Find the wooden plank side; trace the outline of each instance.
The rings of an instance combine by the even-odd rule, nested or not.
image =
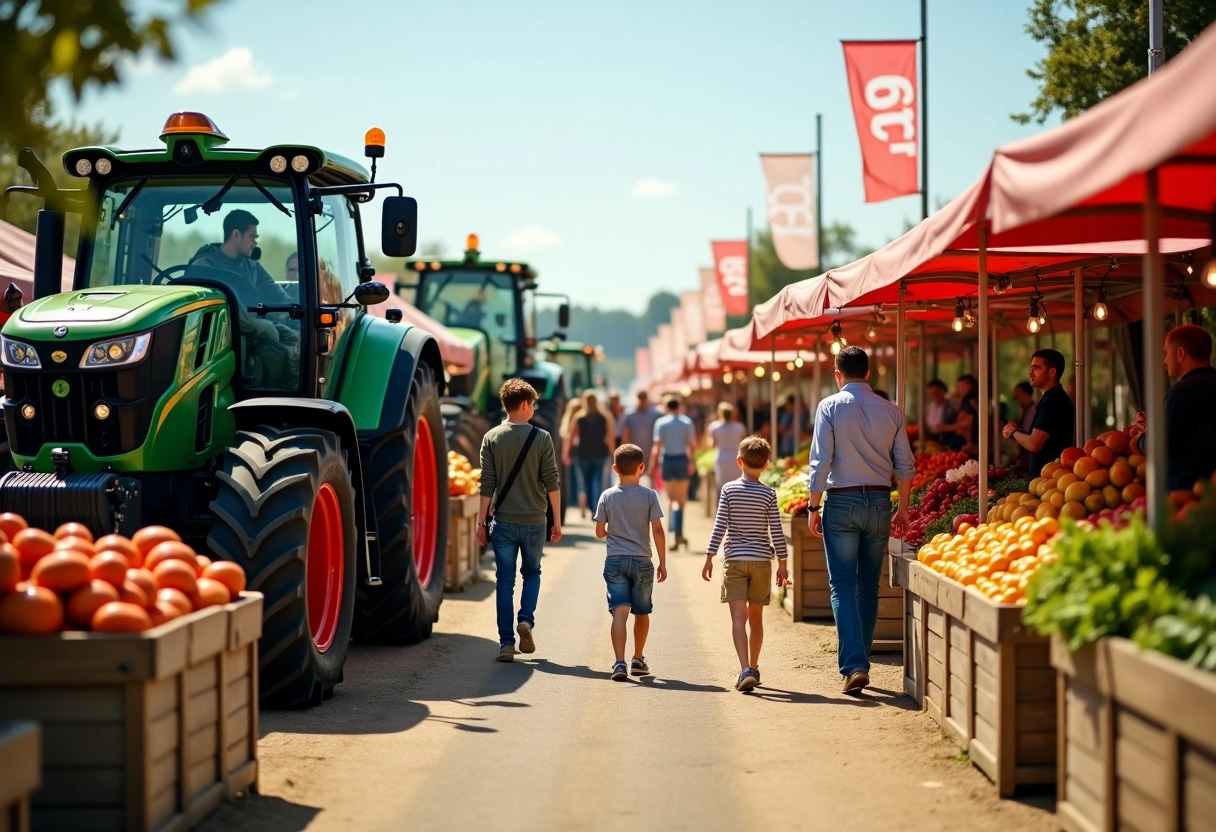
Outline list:
[[[0,814],[6,814],[10,806],[24,807],[30,794],[39,787],[42,764],[42,754],[41,749],[42,735],[39,725],[30,721],[0,721]]]
[[[1211,827],[1216,817],[1216,760],[1193,747],[1183,749],[1182,776],[1182,796],[1183,802],[1181,816],[1185,829],[1192,832]]]
[[[1106,775],[1102,756],[1073,744],[1068,745],[1064,763],[1069,781],[1083,787],[1094,800],[1101,802],[1106,794]]]
[[[1154,719],[1210,753],[1216,754],[1216,674],[1207,673],[1178,660],[1161,654],[1140,651],[1130,640],[1112,638],[1103,640],[1109,665],[1108,686],[1105,690],[1125,706]]]
[[[927,669],[927,677],[930,683],[943,691],[946,687],[946,676],[944,664],[935,657],[930,655],[928,660]]]
[[[185,690],[188,696],[193,696],[215,688],[218,681],[218,668],[214,658],[208,658],[190,666],[184,671],[185,681]]]
[[[219,779],[218,762],[218,756],[209,756],[187,769],[185,777],[186,789],[191,798],[190,803],[193,803],[201,792],[217,783]]]
[[[182,755],[185,767],[189,769],[206,760],[214,761],[220,748],[218,725],[213,724],[204,727],[189,736]]]
[[[1116,772],[1118,779],[1118,788],[1122,789],[1132,785],[1142,794],[1145,799],[1154,803],[1163,811],[1166,804],[1170,798],[1170,793],[1176,784],[1169,778],[1166,767],[1167,760],[1121,734],[1116,740]]]
[[[144,681],[131,681],[124,688],[124,733],[123,740],[124,762],[123,795],[125,824],[132,829],[141,829],[153,826],[155,821],[149,812],[147,780],[155,774],[152,770],[152,760],[147,753],[149,724],[149,685]],[[184,641],[186,631],[182,628],[177,628],[172,631],[175,641]]]
[[[33,810],[31,814],[32,828],[41,832],[81,832],[85,830],[92,832],[124,832],[128,829],[122,810],[113,808],[73,807],[69,808],[41,807]]]
[[[876,622],[874,633],[875,640],[887,640],[902,641],[903,633],[903,622],[902,618],[897,618],[889,619],[879,618]]]
[[[91,685],[74,687],[24,686],[6,687],[9,661],[4,657],[4,675],[0,682],[0,711],[5,719],[38,721],[44,724],[58,722],[87,723],[116,723],[122,721],[124,714],[123,686],[119,684]]]
[[[902,596],[897,598],[886,598],[880,597],[878,604],[878,619],[895,619],[902,620],[904,615],[904,602]]]
[[[926,614],[928,630],[932,633],[940,638],[944,638],[946,634],[946,614],[942,608],[930,606],[927,610]]]
[[[1016,682],[1017,696],[1020,701],[1032,701],[1055,700],[1056,671],[1050,668],[1038,667],[1024,667],[1019,665]]]
[[[1017,702],[1015,706],[1016,731],[1049,732],[1054,734],[1057,714],[1054,697],[1049,701]]]
[[[1102,711],[1106,700],[1096,691],[1070,682],[1067,689],[1065,705],[1066,710],[1067,736],[1070,746],[1076,745],[1096,754],[1100,747]]]
[[[1017,667],[1022,668],[1036,668],[1051,669],[1051,662],[1050,645],[1048,641],[1044,640],[1040,642],[1020,643],[1017,649]]]
[[[216,615],[201,617],[192,623],[190,632],[188,663],[192,668],[226,649],[228,641],[228,615],[220,608],[208,608],[215,611]]]
[[[123,749],[124,727],[121,723],[101,724],[48,723],[43,725],[43,766],[121,766],[124,761]]]
[[[218,705],[218,692],[217,688],[212,688],[189,698],[189,708],[184,711],[189,715],[185,718],[184,730],[188,734],[192,734],[204,726],[214,725],[219,718]]]
[[[145,735],[146,745],[146,755],[149,760],[159,759],[177,749],[179,744],[179,727],[178,713],[174,711],[162,716],[149,724]]]
[[[1097,825],[1091,818],[1098,816],[1093,814],[1096,804],[1092,801],[1092,797],[1086,795],[1082,792],[1069,792],[1076,795],[1076,801],[1071,800],[1062,800],[1057,804],[1056,811],[1059,828],[1065,832],[1104,832],[1103,828]]]
[[[1165,808],[1131,784],[1124,782],[1119,787],[1117,797],[1118,815],[1122,828],[1134,830],[1138,832],[1174,832],[1168,822]]]
[[[1025,731],[1020,726],[1015,738],[1016,746],[1016,756],[1019,766],[1036,765],[1055,766],[1057,760],[1056,737],[1055,731]]]
[[[32,802],[35,807],[52,806],[62,806],[121,807],[124,787],[122,767],[118,765],[108,766],[44,766],[42,771],[43,783],[40,789],[34,794]]]

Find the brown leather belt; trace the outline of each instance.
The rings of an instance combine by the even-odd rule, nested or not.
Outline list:
[[[855,492],[881,491],[889,493],[892,489],[890,485],[859,485],[855,486],[832,488],[827,489],[828,494],[836,493]]]

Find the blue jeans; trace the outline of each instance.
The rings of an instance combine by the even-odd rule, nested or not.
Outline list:
[[[869,671],[871,649],[878,611],[879,582],[887,550],[891,523],[891,505],[889,491],[835,493],[828,495],[823,505],[822,524],[832,607],[838,635],[838,664],[841,674],[846,676],[857,670]]]
[[[521,554],[523,559],[520,570],[523,580],[518,621],[534,626],[541,579],[541,559],[546,529],[545,525],[525,525],[495,521],[489,541],[494,551],[496,568],[496,608],[500,645],[515,645],[515,620],[513,602],[516,566]]]
[[[583,492],[586,496],[588,509],[593,513],[595,512],[602,489],[602,479],[607,457],[591,458],[576,457],[575,462],[580,475]]]
[[[655,569],[649,558],[620,555],[608,555],[606,559],[603,573],[606,584],[606,594],[609,612],[620,606],[630,606],[633,615],[649,615],[652,611],[652,597],[655,573]]]

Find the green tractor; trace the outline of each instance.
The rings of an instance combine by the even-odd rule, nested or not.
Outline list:
[[[557,315],[560,329],[569,325],[569,297],[536,292],[536,272],[526,263],[481,259],[477,235],[470,234],[462,260],[416,260],[407,264],[415,275],[415,306],[449,328],[474,348],[477,363],[471,372],[449,379],[449,394],[442,403],[449,447],[478,463],[481,441],[487,431],[504,417],[497,393],[503,380],[521,377],[536,389],[539,397],[534,424],[550,432],[560,460],[561,449],[559,427],[568,393],[561,365],[547,360],[537,346],[535,335],[535,297],[557,297],[563,300]]]
[[[423,330],[374,317],[363,308],[389,297],[367,260],[359,207],[384,188],[397,190],[383,200],[381,245],[386,256],[407,257],[416,249],[417,203],[394,184],[375,183],[375,159],[383,155],[383,133],[374,128],[365,139],[372,174],[353,161],[301,144],[237,150],[203,114],[177,113],[166,122],[157,150],[84,147],[64,153],[64,167],[83,187],[60,191],[45,167],[27,149],[19,159],[36,184],[8,188],[44,198],[38,222],[34,301],[17,311],[3,328],[4,416],[15,470],[0,477],[0,509],[19,512],[32,524],[51,530],[64,521],[83,521],[96,533],[125,533],[153,523],[171,527],[199,551],[243,565],[250,587],[266,596],[259,671],[262,701],[271,707],[321,703],[341,680],[349,641],[413,643],[429,636],[441,602],[447,538],[446,449],[440,405],[445,373],[436,341]],[[68,211],[82,216],[73,292],[58,293],[64,220]]]
[[[546,359],[562,366],[564,375],[569,379],[568,392],[571,398],[580,397],[587,389],[597,389],[606,386],[596,368],[603,365],[604,357],[604,348],[578,342],[573,342],[558,338],[554,338],[545,344]]]

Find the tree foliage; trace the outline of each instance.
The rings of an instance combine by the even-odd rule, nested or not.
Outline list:
[[[1149,1],[1140,0],[1035,0],[1028,11],[1030,19],[1025,31],[1035,40],[1046,45],[1049,54],[1026,73],[1039,85],[1039,94],[1031,104],[1029,112],[1011,115],[1014,121],[1025,124],[1033,120],[1041,123],[1058,111],[1065,119],[1075,116],[1107,97],[1147,76],[1149,33]],[[1216,19],[1216,0],[1168,0],[1164,5],[1163,39],[1166,60],[1174,56]]]
[[[171,9],[168,14],[137,14],[131,0],[0,0],[0,143],[19,146],[45,144],[48,124],[44,117],[49,85],[58,81],[67,82],[78,101],[89,85],[107,86],[121,81],[121,61],[150,50],[165,60],[173,60],[176,52],[170,29],[183,21],[194,20],[215,0],[168,0],[157,5]]]

